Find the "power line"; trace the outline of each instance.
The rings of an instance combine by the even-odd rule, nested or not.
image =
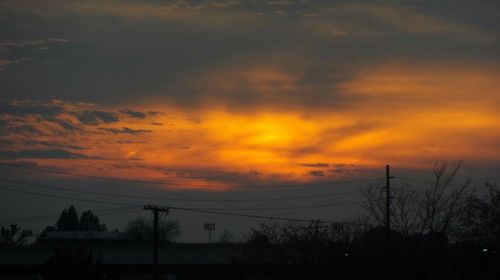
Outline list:
[[[298,222],[317,222],[324,223],[339,224],[339,222],[328,221],[324,221],[311,219],[289,218],[256,215],[244,214],[239,213],[223,212],[193,208],[177,207],[169,207],[170,209],[184,211],[213,214],[229,216],[234,216],[250,218],[255,218],[273,220],[278,220]],[[83,199],[68,197],[66,196],[52,195],[13,189],[2,187],[0,189],[8,191],[48,197],[88,202],[109,204],[122,205],[133,206],[138,207],[141,205],[115,202],[111,202],[95,200]]]
[[[66,191],[89,194],[96,195],[109,196],[129,198],[170,201],[200,202],[251,202],[274,201],[280,201],[293,200],[314,198],[331,197],[350,194],[359,193],[364,191],[362,190],[358,190],[332,193],[317,195],[297,196],[281,198],[271,198],[249,199],[199,199],[177,198],[165,198],[149,196],[139,195],[118,194],[116,193],[102,192],[79,190],[51,185],[33,183],[22,181],[4,178],[0,178],[1,182],[2,181],[20,184],[37,187],[57,190]]]
[[[170,209],[183,211],[203,213],[220,215],[231,216],[250,218],[262,219],[269,220],[288,221],[293,222],[311,222],[309,223],[315,222],[319,223],[338,224],[356,224],[354,223],[340,222],[328,221],[316,219],[289,218],[282,217],[268,216],[256,215],[236,213],[226,212],[222,212],[206,210],[197,209],[193,208],[173,207],[169,207]]]
[[[195,209],[203,210],[207,210],[228,211],[251,211],[272,210],[282,210],[301,209],[322,208],[337,206],[353,205],[362,203],[364,201],[354,201],[350,202],[340,203],[320,204],[300,206],[280,207],[257,208],[197,208]]]
[[[5,224],[9,223],[22,224],[32,224],[48,222],[53,222],[57,221],[59,217],[58,216],[56,217],[48,217],[44,219],[37,219],[27,220],[29,219],[23,220],[9,220],[1,222],[0,223],[4,223]],[[99,216],[107,216],[112,215],[125,214],[139,212],[139,209],[134,209],[132,210],[126,210],[118,211],[110,213],[99,214]]]
[[[116,202],[105,201],[99,200],[95,200],[79,198],[64,196],[58,195],[46,194],[35,192],[20,190],[3,187],[0,186],[0,189],[3,190],[13,192],[35,195],[54,198],[71,200],[87,202],[96,203],[108,204],[113,205],[118,205],[137,206],[141,206],[137,204],[135,204]]]
[[[229,210],[252,211],[277,210],[301,209],[314,208],[321,208],[346,205],[357,204],[361,203],[363,201],[357,201],[353,202],[350,202],[334,204],[326,204],[312,205],[300,206],[280,207],[258,208],[192,208],[194,209],[207,211],[216,210]],[[20,190],[13,189],[2,187],[0,189],[8,191],[28,194],[32,195],[36,195],[61,199],[67,199],[79,201],[98,203],[112,204],[119,205],[129,205],[135,207],[139,205],[117,202],[110,202],[98,200],[85,199],[56,195],[46,194],[35,192]]]
[[[1,221],[10,220],[15,220],[32,219],[36,219],[43,218],[41,219],[53,217],[60,215],[61,214],[54,213],[52,214],[41,215],[33,216],[29,216],[10,218],[0,218],[0,223]],[[95,210],[94,213],[102,213],[109,212],[126,210],[130,210],[138,207],[134,206],[130,206],[128,207],[108,208],[105,209]]]
[[[51,214],[53,215],[34,216],[28,217],[30,216],[11,218],[6,218],[0,219],[0,224],[13,223],[23,224],[32,223],[37,223],[54,221],[58,219],[60,214]],[[104,212],[96,211],[93,213],[98,214],[100,215],[98,216],[105,216],[121,214],[131,213],[140,211],[142,209],[135,207],[133,207],[137,209],[128,209],[116,210]]]
[[[393,178],[409,181],[421,183],[431,184],[435,184],[439,182],[435,181],[433,181],[420,179],[407,177],[402,177],[398,176]],[[446,184],[446,186],[457,187],[462,187],[465,185],[450,184]]]
[[[277,188],[300,187],[325,186],[331,185],[344,184],[349,184],[369,182],[380,180],[380,178],[372,178],[356,180],[335,181],[318,183],[296,184],[267,185],[217,185],[195,184],[191,184],[168,182],[149,181],[141,180],[125,179],[113,177],[109,177],[89,175],[81,174],[70,172],[32,167],[25,166],[2,162],[0,162],[0,165],[2,165],[10,167],[19,168],[41,172],[58,174],[102,180],[144,184],[163,185],[181,186],[190,187],[198,187],[221,188]]]

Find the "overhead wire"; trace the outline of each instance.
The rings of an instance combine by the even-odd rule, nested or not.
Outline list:
[[[95,195],[110,196],[127,198],[144,199],[154,200],[173,201],[198,202],[252,202],[275,201],[280,201],[293,200],[314,198],[331,197],[351,194],[363,192],[363,190],[357,190],[324,194],[316,195],[297,196],[276,198],[243,199],[200,199],[178,198],[165,198],[152,196],[124,194],[104,192],[89,191],[76,189],[72,189],[67,187],[63,187],[44,184],[40,184],[17,180],[5,178],[0,177],[0,181],[32,186],[42,188],[73,192],[89,194]]]
[[[327,221],[323,221],[315,219],[288,218],[281,217],[267,216],[246,214],[230,212],[224,212],[216,211],[208,209],[190,208],[184,207],[168,206],[169,209],[183,211],[203,213],[214,214],[219,215],[232,216],[263,219],[272,220],[277,220],[299,222],[317,222],[326,223],[337,224],[340,222]],[[133,204],[114,202],[101,201],[86,199],[82,199],[63,196],[38,193],[20,190],[11,189],[3,187],[0,187],[1,190],[5,190],[9,191],[42,196],[49,197],[89,202],[110,204],[121,205],[133,206],[138,207],[138,204]],[[288,209],[293,209],[292,207],[288,207]],[[319,207],[324,207],[323,205]]]
[[[228,210],[254,211],[265,210],[282,210],[295,209],[318,208],[322,208],[336,206],[353,204],[360,203],[360,201],[353,202],[349,202],[336,204],[326,204],[312,205],[302,206],[280,207],[258,208],[191,208],[193,209],[207,211],[215,210],[219,211]],[[28,191],[8,188],[0,186],[0,190],[3,190],[12,192],[16,192],[25,194],[42,196],[60,199],[65,199],[79,201],[95,203],[109,204],[118,205],[123,205],[137,207],[143,206],[139,204],[124,203],[122,202],[115,202],[98,200],[90,199],[79,198],[57,195]]]
[[[292,218],[270,216],[256,215],[239,213],[223,212],[209,210],[205,210],[193,208],[179,207],[168,207],[173,210],[177,210],[191,212],[203,213],[220,215],[231,216],[250,218],[281,221],[298,222],[307,222],[314,223],[312,222],[331,224],[352,224],[354,223],[343,222],[339,222],[316,219]]]
[[[416,182],[430,184],[436,184],[436,181],[425,180],[416,178],[405,177],[397,176],[398,177],[393,177],[397,179],[403,179],[401,180]],[[465,185],[450,184],[446,184],[446,186],[457,187],[462,187]]]
[[[25,224],[30,223],[28,224],[37,223],[55,221],[59,218],[60,214],[48,214],[50,215],[28,216],[20,217],[4,218],[0,219],[0,224],[16,223],[21,224]],[[135,207],[137,209],[129,208],[131,209],[113,210],[109,209],[109,211],[100,211],[98,210],[94,211],[95,214],[99,214],[101,216],[105,216],[130,213],[137,212],[142,209]]]
[[[285,207],[253,208],[195,208],[179,207],[173,206],[168,208],[176,210],[221,215],[263,219],[278,220],[298,222],[316,222],[337,224],[340,222],[326,221],[321,221],[313,219],[292,218],[268,216],[256,215],[228,212],[219,212],[222,211],[231,211],[277,210],[294,209],[317,208],[353,204],[361,203],[358,201],[350,202],[337,204],[326,204],[299,206]],[[96,203],[136,207],[143,206],[138,204],[90,199],[72,197],[60,195],[42,193],[8,188],[0,186],[0,190],[40,196],[78,201]],[[118,197],[149,199],[160,199],[147,196],[142,196],[115,194],[100,192],[85,191],[53,186],[32,183],[16,180],[0,178],[0,180],[9,182],[53,189],[67,191],[71,191],[90,194],[103,195],[112,195]],[[281,198],[248,199],[230,200],[233,201],[268,201],[287,200],[311,198],[335,196],[360,192],[363,190],[357,190],[355,191],[317,195],[301,196]],[[76,176],[89,177],[88,175],[69,173],[35,168],[31,168],[4,163],[0,162],[0,164],[9,166],[32,169],[43,172],[62,173]],[[354,183],[358,183],[379,180],[379,178],[374,179],[368,179],[348,181],[340,181],[324,183],[318,183],[321,184]],[[177,198],[173,199],[164,199],[162,200],[195,201],[216,201],[220,202],[229,200],[188,199]],[[92,178],[105,179],[132,182],[140,182],[136,180],[133,180],[95,176],[89,176]],[[318,184],[305,184],[303,185],[279,185],[282,186],[309,186]],[[143,183],[153,183],[146,181],[139,181]]]
[[[205,210],[229,211],[251,211],[272,210],[284,210],[301,209],[322,208],[337,206],[354,205],[356,205],[361,203],[364,201],[350,201],[352,202],[338,203],[319,204],[312,205],[298,206],[282,207],[278,207],[256,208],[196,208],[194,209]]]
[[[0,189],[5,191],[21,193],[40,196],[56,198],[60,199],[64,199],[78,201],[95,203],[106,204],[114,205],[133,206],[141,206],[143,205],[136,204],[117,202],[105,201],[101,200],[97,200],[80,198],[72,197],[57,195],[47,194],[41,193],[22,190],[6,188],[7,187],[0,186]]]
[[[146,184],[161,185],[183,186],[188,187],[199,187],[222,188],[260,188],[264,189],[271,188],[305,187],[322,186],[345,184],[350,184],[367,182],[371,182],[376,180],[380,180],[380,178],[371,178],[355,180],[334,181],[302,184],[291,184],[269,185],[221,185],[199,184],[191,184],[170,182],[148,181],[144,180],[128,179],[101,176],[89,175],[57,170],[53,170],[41,168],[18,165],[4,162],[0,162],[0,165],[17,168],[19,168],[41,172],[50,173],[80,177],[111,181]]]

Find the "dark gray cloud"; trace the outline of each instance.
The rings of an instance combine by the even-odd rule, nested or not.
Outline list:
[[[360,172],[371,173],[377,169],[377,167],[373,167],[354,164],[334,163],[304,163],[306,164],[299,164],[304,167],[321,169],[323,170],[313,170],[309,172],[309,175],[316,176],[325,176],[327,172],[335,174]]]
[[[12,140],[6,139],[0,139],[0,146],[8,146],[13,144],[14,142]]]
[[[308,174],[312,176],[316,176],[321,177],[325,176],[325,175],[324,171],[318,170],[312,170],[311,172],[310,170]]]
[[[62,128],[65,130],[75,132],[83,132],[83,129],[75,124],[70,120],[69,119],[57,118],[48,118],[45,120],[53,122],[57,124]]]
[[[123,127],[121,128],[100,128],[101,130],[112,133],[113,134],[129,134],[134,135],[144,133],[148,133],[152,132],[151,130],[133,129],[127,127]]]
[[[146,118],[147,114],[143,112],[137,111],[132,110],[127,108],[127,109],[120,111],[122,113],[128,116],[133,118],[142,119]]]
[[[19,159],[23,158],[44,159],[51,159],[49,158],[56,159],[99,159],[99,157],[94,157],[79,153],[75,153],[62,149],[24,149],[26,150],[8,151],[0,151],[0,158],[7,159]]]
[[[9,102],[5,101],[0,101],[0,114],[6,114],[18,116],[35,115],[47,117],[53,117],[61,114],[65,111],[63,107],[59,105],[55,104],[46,103],[46,104],[40,102],[32,101],[13,101]]]
[[[20,124],[17,123],[13,124],[3,121],[0,120],[0,136],[7,136],[11,135],[26,136],[30,137],[33,136],[38,136],[46,134],[40,130],[35,126],[34,125]]]
[[[453,59],[472,61],[498,58],[498,32],[495,28],[497,1],[485,1],[478,5],[465,1],[366,1],[286,1],[286,5],[278,5],[264,1],[124,1],[107,4],[95,1],[96,9],[85,9],[79,4],[60,5],[59,1],[52,1],[51,8],[39,13],[36,5],[22,5],[7,1],[0,10],[5,19],[2,23],[2,37],[13,39],[4,45],[19,44],[29,38],[64,38],[68,43],[51,45],[51,51],[37,55],[37,60],[59,62],[50,64],[34,63],[17,65],[2,73],[1,88],[6,97],[39,98],[55,93],[66,99],[88,101],[107,104],[117,102],[128,103],[143,98],[173,103],[183,107],[204,106],[213,102],[223,103],[235,110],[247,107],[267,106],[288,109],[292,107],[326,109],[347,107],[354,97],[340,93],[336,85],[351,78],[353,72],[386,61]],[[277,89],[271,94],[258,93],[243,79],[237,79],[229,90],[202,84],[203,77],[214,69],[236,69],[259,59],[263,61],[283,54],[288,56],[271,64],[283,69],[297,69],[302,75],[293,90],[283,91]],[[20,57],[31,57],[30,49],[18,47]],[[140,9],[134,9],[134,5],[140,5]],[[23,82],[29,76],[29,83]],[[277,11],[285,12],[278,16]]]
[[[103,111],[95,110],[83,110],[74,113],[77,119],[82,123],[86,125],[96,125],[100,123],[110,123],[117,122],[120,120],[119,119],[115,113]]]
[[[121,144],[142,144],[147,143],[147,141],[141,140],[120,140],[116,141],[116,143]]]
[[[27,140],[23,142],[25,145],[32,146],[43,146],[51,148],[60,148],[78,150],[83,150],[87,149],[86,147],[78,146],[77,145],[65,144],[53,141],[47,141],[31,140]]]
[[[50,50],[50,45],[54,43],[65,43],[69,42],[65,39],[59,38],[51,38],[47,39],[39,39],[25,40],[11,41],[13,40],[0,41],[0,72],[5,70],[9,67],[18,64],[31,61],[35,61],[38,59],[30,56],[26,57],[26,49],[41,51],[41,50],[46,51]],[[37,56],[37,53],[29,53],[33,56]],[[47,63],[47,61],[40,61],[43,62]]]
[[[319,168],[324,167],[328,167],[331,165],[327,163],[304,163],[306,164],[302,164],[300,165],[306,167]]]

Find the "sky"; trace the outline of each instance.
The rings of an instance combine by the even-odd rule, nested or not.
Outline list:
[[[429,179],[430,167],[438,161],[465,161],[461,176],[472,178],[477,185],[500,180],[500,33],[499,1],[428,0],[372,1],[251,0],[103,1],[46,1],[2,0],[0,6],[0,162],[12,164],[0,166],[1,186],[23,192],[0,190],[0,219],[54,214],[70,204],[96,210],[119,206],[29,194],[33,192],[107,202],[152,203],[145,199],[127,199],[36,187],[14,181],[70,188],[78,190],[175,198],[201,199],[284,198],[358,190],[383,179],[386,163],[397,173],[412,178]],[[253,203],[234,202],[160,202],[172,206],[203,208],[259,208],[322,205],[329,203],[346,205],[289,211],[262,210],[250,212],[257,215],[338,220],[354,214],[360,209],[355,202],[362,199],[359,193],[354,195]],[[172,218],[180,220],[184,241],[201,241],[205,236],[202,230],[202,221],[213,221],[237,234],[258,221],[196,213],[171,213]],[[119,228],[133,215],[147,214],[140,212],[101,217],[111,226]],[[47,223],[38,222],[22,226],[42,229]],[[101,177],[123,180],[105,180]]]

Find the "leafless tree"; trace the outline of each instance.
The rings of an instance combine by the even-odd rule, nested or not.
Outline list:
[[[473,190],[470,184],[470,178],[459,182],[458,176],[462,166],[462,161],[452,163],[444,162],[437,163],[433,166],[432,171],[434,179],[430,186],[417,186],[407,185],[402,188],[392,188],[391,193],[392,193],[390,214],[392,228],[403,236],[409,236],[413,234],[422,234],[437,233],[445,235],[449,234],[456,226],[459,221],[460,216],[465,210],[467,198]],[[385,226],[386,205],[385,190],[380,185],[369,188],[365,193],[365,208],[370,216],[377,223]]]
[[[438,266],[437,261],[444,251],[449,239],[459,227],[461,218],[466,209],[467,199],[474,190],[470,185],[470,179],[459,180],[459,173],[462,167],[462,161],[453,163],[443,162],[435,164],[432,169],[434,179],[430,184],[415,186],[407,185],[402,188],[391,188],[392,195],[390,208],[391,227],[394,232],[388,240],[391,245],[389,256],[397,254],[399,259],[404,258],[410,263],[417,262],[421,264],[421,271],[424,277],[430,277]],[[370,216],[380,225],[385,225],[386,204],[385,189],[377,186],[368,189],[365,194],[366,200],[365,207]]]
[[[152,240],[153,236],[153,222],[143,217],[138,217],[129,221],[125,226],[124,230],[128,233],[134,238],[138,240]],[[160,218],[159,223],[159,235],[160,241],[169,242],[173,242],[181,233],[179,223],[176,221]]]
[[[484,247],[500,248],[500,188],[495,184],[486,183],[485,185],[486,191],[481,194],[475,194],[468,197],[466,210],[461,219],[461,226],[459,235],[462,241],[477,243]]]

